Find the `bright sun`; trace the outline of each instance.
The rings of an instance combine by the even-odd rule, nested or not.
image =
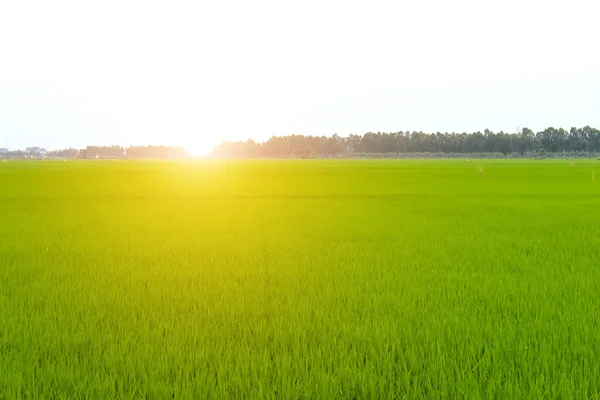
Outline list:
[[[214,145],[204,142],[197,142],[195,143],[190,143],[183,146],[186,151],[190,154],[196,157],[199,157],[207,155],[214,149]]]

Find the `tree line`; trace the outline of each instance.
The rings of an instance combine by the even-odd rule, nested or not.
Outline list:
[[[568,130],[550,127],[536,133],[526,127],[516,133],[494,132],[487,129],[482,132],[466,133],[430,133],[402,131],[389,133],[381,132],[369,132],[363,135],[354,134],[344,137],[334,134],[330,136],[312,136],[300,135],[274,136],[263,142],[257,142],[253,140],[229,142],[225,141],[215,147],[211,154],[212,157],[232,158],[325,158],[348,157],[393,157],[397,158],[416,157],[462,156],[481,157],[505,157],[558,155],[579,156],[597,156],[600,152],[600,130],[587,126]],[[45,152],[40,148],[30,148],[23,151],[9,151],[3,148],[0,154],[0,158],[40,157],[59,158],[146,158],[150,159],[187,158],[191,156],[181,147],[157,146],[134,146],[126,147],[114,146],[88,146],[84,149],[72,148]]]
[[[181,147],[158,146],[137,146],[123,147],[114,145],[112,146],[88,146],[84,149],[80,149],[72,148],[56,150],[47,152],[43,149],[39,148],[29,148],[25,150],[18,150],[10,151],[6,150],[0,153],[0,157],[9,158],[40,158],[44,157],[51,158],[80,158],[84,159],[91,158],[129,158],[152,159],[187,158],[191,156]]]
[[[568,130],[550,127],[535,134],[531,129],[523,128],[517,133],[493,132],[487,129],[482,132],[466,133],[427,133],[412,131],[387,133],[383,132],[369,132],[363,135],[352,134],[345,138],[336,134],[330,136],[310,136],[300,135],[274,136],[263,142],[257,142],[253,140],[230,142],[225,140],[210,153],[213,157],[236,158],[319,158],[350,157],[360,155],[380,155],[399,156],[413,154],[495,154],[501,156],[558,153],[600,153],[600,130],[588,126],[581,128],[572,128]]]
[[[86,148],[79,151],[78,156],[80,158],[137,158],[156,159],[179,158],[187,158],[191,156],[181,147],[157,146],[131,146],[126,148],[114,145],[112,146],[87,146]]]

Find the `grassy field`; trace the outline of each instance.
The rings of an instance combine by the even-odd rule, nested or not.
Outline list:
[[[9,161],[0,165],[0,399],[74,398],[146,399],[263,398],[281,399],[476,398],[600,398],[600,182],[592,180],[592,170],[600,167],[600,161],[564,161],[458,160],[166,162],[102,161]]]

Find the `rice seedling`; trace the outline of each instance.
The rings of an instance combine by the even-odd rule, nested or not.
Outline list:
[[[596,344],[600,285],[598,222],[593,216],[599,205],[598,187],[564,169],[564,161],[482,160],[480,169],[496,166],[484,179],[476,179],[462,160],[366,160],[360,163],[336,160],[151,162],[15,161],[0,168],[0,399],[51,398],[161,399],[166,398],[411,398],[597,398],[600,394],[600,350]],[[594,168],[592,161],[582,160],[577,164]]]

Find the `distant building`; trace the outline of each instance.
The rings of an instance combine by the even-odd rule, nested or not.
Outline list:
[[[0,154],[6,153],[9,152],[9,149],[5,148],[0,148]]]

